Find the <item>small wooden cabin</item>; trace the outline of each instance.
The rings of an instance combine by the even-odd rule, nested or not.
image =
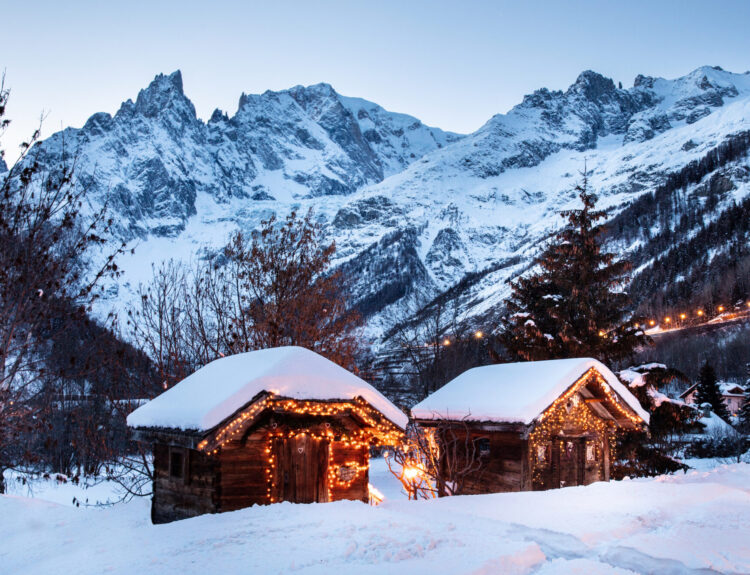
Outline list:
[[[439,454],[444,477],[451,482],[451,469],[472,469],[462,480],[464,493],[472,494],[513,491],[543,490],[609,480],[616,431],[623,429],[636,429],[648,424],[649,416],[638,401],[608,368],[594,359],[583,358],[493,365],[471,369],[456,378],[412,408],[413,420],[437,437],[461,438],[450,448],[465,460],[459,465],[446,463],[446,456]],[[475,465],[466,465],[466,458],[477,460]],[[447,448],[438,441],[438,450]]]
[[[344,499],[368,501],[369,447],[374,444],[391,445],[399,443],[409,419],[367,382],[312,351],[297,347],[283,347],[240,354],[213,361],[128,416],[128,425],[135,430],[135,439],[153,444],[154,470],[152,505],[152,523],[163,523],[196,515],[234,510],[255,505],[285,501],[301,503],[334,501]]]

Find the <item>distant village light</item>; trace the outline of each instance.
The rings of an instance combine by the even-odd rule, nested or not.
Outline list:
[[[475,336],[477,339],[481,339],[483,336],[483,335],[482,331],[476,331]]]
[[[444,338],[443,345],[448,346],[449,346],[451,342],[450,341],[450,340],[446,338],[445,340]]]

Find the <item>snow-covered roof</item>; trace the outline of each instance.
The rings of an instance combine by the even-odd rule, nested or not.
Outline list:
[[[742,385],[731,382],[721,381],[718,383],[720,390],[723,395],[744,395],[745,389]]]
[[[592,358],[567,359],[503,364],[479,367],[468,370],[413,407],[411,411],[415,419],[437,419],[521,423],[530,424],[587,371],[593,367],[600,373],[611,387],[636,414],[648,423],[649,415],[631,393],[606,366]]]
[[[304,400],[351,400],[360,397],[402,429],[406,427],[408,420],[407,416],[367,382],[313,351],[300,347],[289,346],[247,352],[215,360],[200,369],[128,416],[127,423],[130,427],[161,427],[187,430],[208,431],[246,405],[262,392],[269,392],[281,397]]]
[[[736,383],[723,381],[717,382],[720,392],[724,396],[742,396],[745,392],[745,388],[741,385]],[[699,383],[695,383],[679,396],[682,398],[686,397],[695,391]]]

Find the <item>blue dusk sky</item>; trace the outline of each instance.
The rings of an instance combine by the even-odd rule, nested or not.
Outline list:
[[[583,69],[593,69],[630,88],[637,73],[674,78],[708,63],[739,73],[750,69],[750,1],[633,1],[624,2],[554,1],[368,1],[160,2],[2,1],[2,33],[0,63],[12,92],[8,113],[13,123],[1,141],[10,162],[16,155],[16,146],[34,130],[42,113],[47,117],[42,128],[45,136],[66,126],[80,126],[96,111],[116,112],[123,100],[135,97],[157,74],[182,69],[185,91],[204,120],[218,107],[233,115],[241,92],[254,93],[328,81],[339,93],[371,100],[390,110],[412,114],[430,125],[464,133],[476,130],[495,113],[504,113],[535,88],[566,89]]]

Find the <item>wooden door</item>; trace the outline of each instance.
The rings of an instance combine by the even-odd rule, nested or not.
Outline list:
[[[276,440],[275,447],[277,466],[277,501],[287,501],[296,503],[326,502],[328,497],[327,482],[328,442],[302,433],[293,437]]]
[[[580,485],[584,484],[585,448],[584,440],[580,438],[560,437],[554,443],[556,453],[553,454],[553,465],[557,486],[561,487],[567,487]]]

